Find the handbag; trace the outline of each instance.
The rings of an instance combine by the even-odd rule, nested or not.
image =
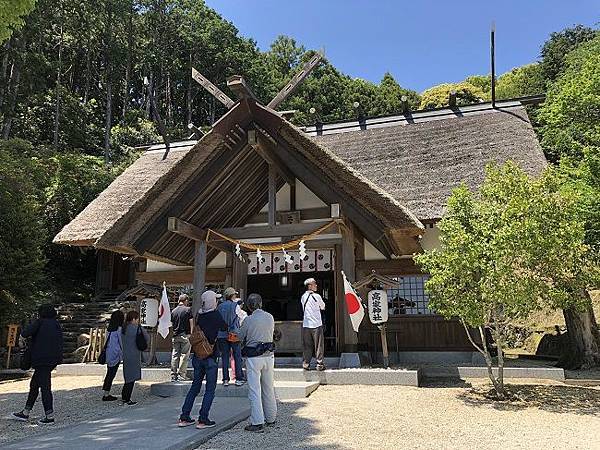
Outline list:
[[[137,329],[136,336],[136,347],[137,347],[139,351],[146,351],[148,347],[148,344],[146,339],[143,333],[140,325],[139,324]]]
[[[98,363],[102,365],[104,365],[107,363],[106,358],[106,351],[108,343],[110,339],[110,333],[112,332],[108,332],[108,336],[103,347],[103,348],[98,357]]]

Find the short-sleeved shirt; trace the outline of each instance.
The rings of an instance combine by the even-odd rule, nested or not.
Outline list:
[[[191,308],[183,305],[179,305],[175,308],[174,308],[171,314],[171,320],[173,327],[173,336],[190,335],[190,319],[192,319],[192,313]]]
[[[325,305],[321,297],[318,293],[308,290],[303,295],[301,299],[301,304],[303,311],[303,328],[317,328],[322,326],[321,310],[325,310]]]

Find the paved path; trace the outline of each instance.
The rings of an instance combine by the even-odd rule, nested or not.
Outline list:
[[[193,426],[178,429],[176,421],[179,415],[182,402],[182,398],[171,398],[145,405],[137,405],[130,407],[123,407],[123,411],[115,415],[83,423],[8,444],[2,449],[59,449],[63,450],[78,449],[93,450],[108,449],[181,450],[194,448],[223,431],[246,419],[249,415],[249,404],[247,399],[239,398],[215,398],[210,416],[218,425],[213,428],[198,430]],[[202,398],[200,394],[193,410],[193,414],[197,414]]]

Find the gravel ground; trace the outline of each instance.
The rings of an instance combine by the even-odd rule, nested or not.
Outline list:
[[[123,408],[119,402],[101,402],[101,388],[103,377],[95,376],[52,376],[52,385],[56,423],[52,426],[43,426],[32,420],[28,423],[20,422],[10,419],[11,414],[22,409],[25,403],[29,389],[29,379],[16,381],[7,381],[0,383],[0,447],[7,442],[69,426],[82,421],[109,415]],[[142,402],[156,401],[150,395],[149,386],[142,383],[136,383],[132,397],[135,401]],[[30,419],[37,419],[43,417],[43,409],[40,394],[31,415]],[[119,395],[122,384],[115,383],[111,392],[115,395]]]
[[[322,386],[307,399],[281,402],[279,406],[278,424],[261,435],[243,431],[244,422],[208,441],[201,449],[235,449],[240,448],[263,449],[302,448],[337,449],[426,448],[446,449],[465,448],[489,449],[538,448],[548,449],[565,448],[600,449],[600,389],[586,388],[549,383],[527,384],[532,381],[519,380],[512,388],[522,400],[508,403],[498,403],[486,399],[481,393],[490,388],[480,380],[461,385],[437,383],[422,388],[381,386]]]

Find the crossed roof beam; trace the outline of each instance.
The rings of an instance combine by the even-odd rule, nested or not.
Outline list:
[[[274,110],[295,92],[302,83],[319,64],[323,60],[324,56],[322,52],[317,52],[310,59],[277,94],[266,106],[271,109]],[[237,103],[228,96],[209,80],[194,68],[192,68],[192,78],[197,82],[220,102],[229,110]],[[227,80],[227,85],[236,96],[238,101],[249,100],[260,103],[250,86],[241,75],[234,75]],[[283,111],[279,114],[287,112]]]

